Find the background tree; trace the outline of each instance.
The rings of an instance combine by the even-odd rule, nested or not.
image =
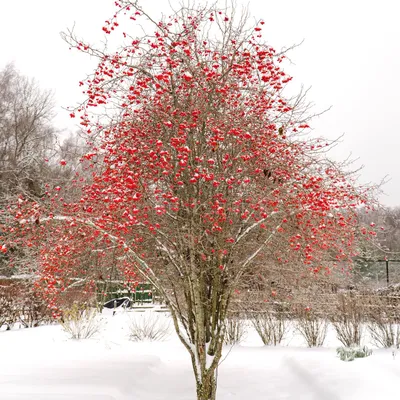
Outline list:
[[[10,204],[16,201],[17,197],[22,194],[33,201],[43,197],[45,191],[44,184],[49,174],[49,168],[46,162],[54,153],[55,137],[55,130],[51,122],[53,115],[53,100],[50,92],[41,90],[35,81],[19,74],[13,64],[8,64],[0,73],[0,211],[0,226],[5,223],[7,216],[7,209]],[[9,252],[0,259],[0,274],[9,275],[18,270],[28,272],[27,259],[32,259],[28,254],[32,253],[26,249],[12,247]],[[4,235],[6,229],[1,229]]]
[[[13,65],[9,63],[0,74],[0,164],[1,194],[2,198],[11,194],[22,192],[29,196],[36,198],[43,195],[42,176],[46,166],[45,160],[54,149],[55,130],[51,122],[53,114],[53,100],[50,92],[40,90],[35,81],[20,75]]]
[[[77,172],[83,174],[85,170],[83,165],[79,162],[81,155],[85,152],[84,141],[80,140],[78,134],[70,134],[64,141],[60,132],[55,128],[52,120],[54,116],[54,104],[51,92],[40,89],[36,81],[20,74],[12,64],[8,64],[0,73],[0,229],[1,243],[8,242],[9,251],[0,255],[0,275],[8,276],[17,273],[31,273],[37,270],[37,266],[35,254],[38,249],[33,246],[26,247],[15,246],[8,228],[13,225],[8,212],[9,206],[15,203],[21,196],[31,204],[39,202],[44,206],[49,198],[48,191],[74,180]],[[69,197],[73,199],[73,193],[69,192]]]
[[[198,399],[215,399],[218,367],[221,357],[226,317],[233,294],[265,259],[272,259],[283,266],[296,260],[300,272],[311,269],[316,273],[327,268],[321,261],[327,253],[337,261],[346,261],[352,255],[357,222],[356,207],[367,202],[367,190],[357,186],[340,165],[327,159],[324,154],[329,147],[324,140],[307,136],[307,108],[302,95],[292,99],[285,98],[284,89],[290,80],[280,66],[285,56],[264,43],[261,36],[263,21],[247,29],[245,16],[237,16],[233,10],[210,7],[183,7],[165,20],[156,22],[133,1],[116,1],[117,13],[102,27],[105,34],[111,34],[126,17],[126,24],[144,19],[151,23],[154,30],[141,37],[132,37],[127,29],[123,34],[126,40],[115,54],[93,48],[70,33],[66,38],[71,46],[100,58],[96,71],[84,82],[87,101],[70,115],[79,117],[89,136],[96,135],[97,145],[83,158],[96,161],[91,180],[86,185],[76,180],[76,188],[82,192],[79,202],[65,200],[69,191],[59,188],[49,193],[51,209],[42,209],[23,199],[14,209],[21,230],[25,230],[24,242],[33,240],[41,247],[42,281],[45,291],[55,307],[57,294],[64,289],[70,274],[86,275],[90,266],[74,256],[103,247],[113,247],[118,267],[128,276],[134,286],[134,279],[150,281],[162,295],[170,309],[176,331],[191,357],[196,383]],[[39,212],[40,225],[30,223]]]
[[[370,286],[378,287],[387,285],[386,266],[382,261],[386,259],[393,260],[400,260],[400,212],[399,208],[391,208],[379,207],[379,208],[365,212],[365,210],[360,210],[359,215],[359,219],[364,228],[360,230],[358,244],[359,249],[355,267],[356,277],[357,281]],[[400,283],[400,264],[390,260],[389,268],[390,272],[390,283]],[[368,230],[377,226],[376,235],[371,241],[368,237]]]

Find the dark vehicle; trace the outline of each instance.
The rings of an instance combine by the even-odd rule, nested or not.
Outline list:
[[[112,299],[106,302],[104,305],[105,308],[111,309],[120,308],[118,307],[126,308],[130,307],[132,302],[130,298],[126,297],[121,297],[123,298],[118,298]]]

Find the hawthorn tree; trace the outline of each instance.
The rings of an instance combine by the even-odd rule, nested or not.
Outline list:
[[[92,181],[86,184],[77,178],[75,184],[82,192],[78,202],[68,200],[66,187],[48,192],[51,207],[45,209],[22,200],[14,209],[26,239],[41,247],[42,279],[45,292],[51,301],[67,286],[68,277],[88,274],[92,265],[79,262],[79,253],[101,249],[105,258],[112,249],[118,266],[132,284],[141,280],[149,281],[163,297],[171,312],[177,334],[191,356],[198,400],[216,399],[217,374],[224,338],[224,321],[234,294],[256,267],[268,259],[283,267],[294,260],[313,273],[330,272],[322,262],[327,255],[338,262],[348,260],[352,254],[357,221],[355,208],[368,200],[367,190],[356,185],[340,165],[326,158],[328,143],[308,134],[307,111],[303,96],[285,98],[284,89],[291,80],[280,67],[286,54],[277,52],[262,40],[263,21],[251,26],[245,16],[237,16],[233,10],[210,7],[183,7],[168,18],[157,22],[134,1],[121,0],[116,2],[116,14],[101,28],[106,35],[119,34],[123,45],[115,52],[94,48],[70,32],[64,36],[70,46],[98,58],[98,66],[92,75],[80,83],[88,99],[70,114],[79,119],[94,146],[82,159],[93,163]],[[130,36],[129,25],[138,26],[142,21],[152,28],[141,37]],[[40,225],[30,224],[39,215]]]

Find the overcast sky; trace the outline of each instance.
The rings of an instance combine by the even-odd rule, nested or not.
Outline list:
[[[390,179],[383,189],[386,194],[381,199],[385,205],[400,206],[400,19],[400,3],[396,0],[268,0],[237,1],[249,4],[253,16],[264,19],[264,38],[277,49],[304,41],[302,45],[291,53],[292,66],[287,67],[296,84],[311,88],[308,99],[315,104],[315,112],[332,106],[331,110],[315,120],[312,124],[316,134],[332,139],[344,134],[343,142],[335,151],[334,157],[346,158],[351,154],[353,158],[358,158],[357,165],[365,165],[360,177],[363,182],[378,182],[386,176]],[[68,46],[61,40],[59,32],[75,25],[76,32],[93,43],[102,39],[101,25],[114,11],[113,0],[0,0],[0,68],[12,61],[23,74],[35,77],[43,88],[52,89],[55,94],[58,115],[56,121],[59,128],[73,129],[73,122],[61,108],[75,104],[82,95],[77,83],[94,68],[94,63],[75,52],[69,51]],[[143,0],[146,9],[155,14],[168,10],[168,0]],[[174,6],[179,0],[170,0]]]

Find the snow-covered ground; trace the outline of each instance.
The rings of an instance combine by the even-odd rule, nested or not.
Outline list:
[[[97,338],[79,341],[69,339],[60,326],[56,325],[0,332],[0,400],[195,400],[195,388],[189,356],[174,334],[162,342],[133,342],[128,340],[128,324],[130,318],[142,318],[143,313],[121,312],[113,317],[110,312],[104,315],[104,328]],[[307,349],[301,338],[292,333],[288,337],[284,345],[276,347],[264,347],[254,332],[250,331],[247,338],[240,346],[226,347],[225,352],[226,357],[219,368],[218,400],[244,399],[259,400],[370,400],[399,398],[398,383],[400,379],[400,356],[394,357],[391,350],[374,350],[373,356],[347,363],[337,359],[335,350],[338,345],[332,331],[329,335],[325,348]]]

